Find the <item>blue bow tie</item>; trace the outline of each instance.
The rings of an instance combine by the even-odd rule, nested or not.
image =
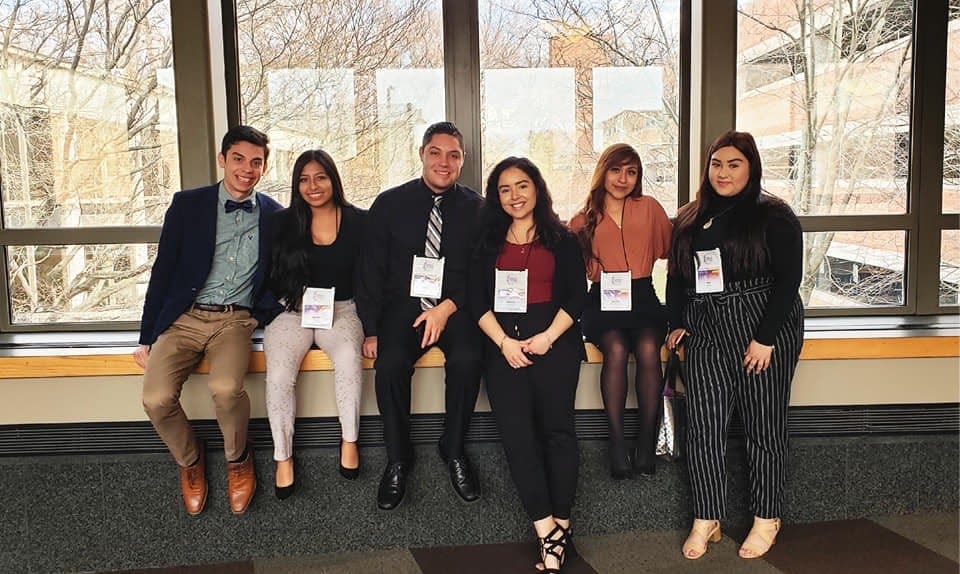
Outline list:
[[[253,210],[253,205],[250,199],[239,202],[232,200],[226,200],[225,205],[225,213],[231,213],[237,209],[241,209],[250,214]]]

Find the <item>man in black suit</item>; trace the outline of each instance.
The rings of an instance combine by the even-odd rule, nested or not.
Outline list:
[[[267,135],[246,125],[231,128],[223,138],[217,164],[224,170],[224,179],[217,184],[176,193],[166,214],[145,300],[138,347],[133,356],[145,371],[142,399],[145,411],[180,468],[180,484],[186,511],[193,516],[202,512],[207,494],[204,448],[197,440],[180,404],[181,387],[205,355],[210,367],[208,382],[223,437],[228,469],[228,497],[231,510],[236,514],[244,513],[256,489],[253,456],[246,437],[251,405],[243,384],[251,352],[251,334],[273,303],[264,293],[265,276],[269,266],[269,234],[265,227],[270,215],[282,206],[254,189],[265,170],[269,152]]]
[[[416,360],[431,347],[438,344],[445,354],[445,429],[438,446],[440,457],[447,465],[453,487],[461,498],[470,503],[480,498],[480,489],[465,454],[463,444],[479,391],[481,360],[481,342],[478,328],[465,309],[466,276],[482,199],[476,192],[457,183],[464,160],[463,136],[451,122],[440,122],[426,129],[419,152],[423,167],[421,177],[380,193],[369,211],[367,233],[356,298],[365,336],[363,355],[375,359],[377,401],[383,422],[388,461],[378,489],[378,507],[389,511],[401,503],[414,456],[410,438],[411,378]],[[418,270],[412,285],[415,264]]]

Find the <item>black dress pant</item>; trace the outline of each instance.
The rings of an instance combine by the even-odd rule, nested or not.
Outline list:
[[[562,335],[544,356],[530,356],[533,365],[515,370],[507,363],[499,349],[488,338],[485,347],[485,378],[489,400],[496,419],[511,474],[526,512],[533,522],[551,516],[568,520],[574,501],[578,475],[579,455],[574,422],[576,392],[583,346],[579,329],[575,326]],[[557,308],[551,304],[528,305],[528,311],[525,315],[498,314],[497,319],[511,338],[524,339],[542,331],[552,322]]]
[[[384,437],[389,462],[411,462],[414,456],[410,433],[411,381],[415,363],[428,349],[421,349],[422,330],[414,329],[412,324],[420,313],[419,300],[412,299],[387,310],[378,329],[378,356],[375,362],[375,385],[378,405],[384,428]],[[466,312],[458,310],[450,318],[437,343],[445,356],[445,427],[439,446],[446,456],[456,458],[463,456],[463,445],[479,392],[481,369],[481,344],[479,328]]]

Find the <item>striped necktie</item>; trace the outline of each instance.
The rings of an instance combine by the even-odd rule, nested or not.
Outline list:
[[[435,193],[433,200],[434,204],[431,210],[428,222],[424,252],[426,257],[438,259],[440,256],[440,247],[442,232],[442,215],[440,207],[444,196]],[[421,298],[420,303],[422,310],[427,310],[437,306],[438,299],[428,298]]]

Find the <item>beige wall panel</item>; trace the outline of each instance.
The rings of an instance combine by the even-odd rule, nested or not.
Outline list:
[[[924,359],[810,360],[801,362],[794,384],[791,402],[794,406],[932,403],[960,402],[960,358]],[[117,376],[113,377],[71,377],[55,379],[0,379],[0,425],[41,423],[127,421],[147,420],[140,405],[141,376]],[[306,417],[336,416],[332,372],[310,372],[301,376],[298,386],[298,415]],[[415,374],[413,386],[413,412],[418,413],[443,412],[443,370],[439,368],[420,368]],[[185,385],[182,397],[185,410],[191,418],[212,419],[215,413],[206,388],[206,375],[194,375]],[[582,364],[577,400],[578,409],[602,409],[598,385],[600,364]],[[246,378],[254,417],[265,417],[263,374],[251,374]],[[362,415],[377,415],[372,371],[365,371]],[[477,411],[489,411],[489,402],[482,391],[477,404]],[[631,389],[628,404],[635,407],[635,397]]]

